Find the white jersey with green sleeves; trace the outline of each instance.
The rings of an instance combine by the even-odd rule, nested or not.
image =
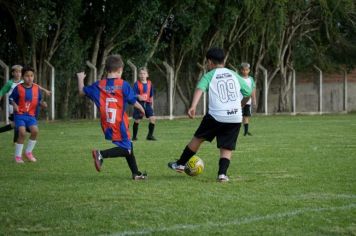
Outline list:
[[[256,86],[254,80],[251,76],[247,76],[249,77],[244,78],[246,77],[243,77],[246,83],[251,89],[252,91],[254,90]],[[246,104],[251,105],[252,101],[251,97]]]
[[[203,75],[203,76],[197,86],[197,88],[203,90],[204,92],[209,91],[209,108],[208,113],[216,119],[217,121],[225,123],[242,123],[242,117],[241,104],[242,96],[247,97],[251,95],[251,89],[246,83],[243,78],[233,71],[226,68],[215,68],[207,73]]]
[[[3,96],[6,94],[12,95],[11,94],[12,92],[15,87],[20,84],[24,82],[23,81],[22,79],[16,82],[12,79],[8,81],[0,91],[0,95]],[[13,107],[10,103],[9,105],[9,114],[12,114],[13,112]]]

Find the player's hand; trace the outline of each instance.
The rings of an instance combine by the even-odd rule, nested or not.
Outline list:
[[[44,100],[42,103],[41,101],[41,107],[45,109],[46,107],[47,109],[48,105]]]
[[[147,95],[137,95],[139,101],[146,101],[147,99]]]
[[[80,72],[76,74],[78,75],[77,76],[78,80],[84,80],[86,76],[85,72]]]
[[[12,103],[14,112],[18,112],[18,105],[14,103],[13,104]]]
[[[195,117],[196,109],[194,107],[190,107],[192,108],[189,108],[188,113],[189,118],[194,118]]]
[[[140,111],[140,112],[143,118],[145,115],[145,110],[143,109],[141,110]]]
[[[50,96],[52,92],[48,90],[46,90],[45,93],[47,96]]]

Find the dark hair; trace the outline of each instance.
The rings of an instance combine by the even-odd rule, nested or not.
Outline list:
[[[208,50],[206,55],[206,59],[210,60],[215,64],[223,64],[224,62],[225,57],[224,50],[220,48],[212,48]]]
[[[117,54],[115,55],[111,55],[106,59],[105,70],[108,72],[116,72],[119,68],[123,68],[124,67],[124,63],[122,59],[121,55]]]
[[[22,75],[23,75],[28,71],[33,71],[31,72],[35,73],[35,71],[32,67],[28,66],[25,66],[23,67],[21,73],[22,71]]]

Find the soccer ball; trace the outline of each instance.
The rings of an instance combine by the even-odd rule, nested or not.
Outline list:
[[[191,157],[187,163],[186,163],[184,171],[187,175],[192,176],[196,176],[202,173],[204,169],[204,163],[202,159],[197,156],[192,156],[194,157]]]

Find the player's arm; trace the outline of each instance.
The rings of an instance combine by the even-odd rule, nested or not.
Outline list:
[[[204,91],[202,89],[198,88],[197,88],[194,93],[192,102],[190,107],[188,111],[188,114],[189,118],[193,118],[195,117],[196,109],[198,103]]]
[[[47,96],[50,96],[51,95],[51,91],[44,88],[39,85],[38,85],[40,90],[44,91]]]
[[[41,108],[46,109],[48,106],[46,102],[42,99],[42,95],[41,91],[40,90],[39,96],[39,104]],[[39,85],[39,89],[41,90],[41,88]]]
[[[252,93],[252,88],[250,88],[243,78],[239,75],[236,72],[235,75],[237,78],[240,84],[240,91],[243,96],[243,99],[241,101],[241,105],[242,107],[245,106],[249,99]]]
[[[9,81],[1,88],[0,93],[0,102],[2,98],[6,93],[8,93],[10,91],[12,84],[12,83],[13,82]]]
[[[134,108],[138,109],[143,116],[145,115],[145,111],[141,104],[137,101],[136,101],[133,106],[134,106]]]
[[[251,96],[252,102],[253,105],[256,106],[256,89],[253,89]]]
[[[16,102],[17,100],[18,102],[18,98],[19,96],[17,87],[16,86],[9,97],[9,101],[10,103],[13,107],[14,112],[18,112],[18,106]]]
[[[78,74],[77,72],[78,85],[78,89],[79,93],[81,96],[85,95],[83,88],[84,88],[84,80],[86,76],[87,75],[83,72],[79,72]]]
[[[154,107],[154,95],[153,97],[154,93],[154,89],[153,86],[151,86],[150,97],[152,110]]]

